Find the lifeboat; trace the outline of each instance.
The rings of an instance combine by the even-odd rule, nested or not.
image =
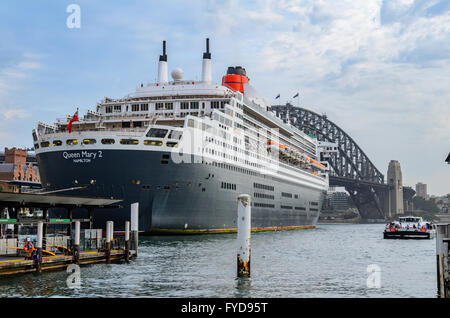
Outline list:
[[[319,169],[320,170],[324,170],[327,168],[324,165],[312,159],[309,159],[310,162],[314,167]]]
[[[273,150],[277,150],[277,151],[281,149],[286,149],[286,145],[279,144],[278,142],[271,140],[270,140],[266,142],[267,148]]]

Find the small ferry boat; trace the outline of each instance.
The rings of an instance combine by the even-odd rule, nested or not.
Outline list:
[[[436,232],[435,227],[431,222],[425,221],[420,217],[407,216],[405,217],[400,217],[398,221],[392,222],[387,224],[384,231],[384,239],[431,239],[435,237]]]

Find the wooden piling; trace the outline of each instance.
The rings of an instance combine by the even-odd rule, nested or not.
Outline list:
[[[128,264],[129,263],[130,245],[130,223],[131,222],[127,221],[125,223],[125,260]]]
[[[241,194],[238,198],[238,206],[237,221],[238,233],[237,237],[238,241],[237,260],[237,277],[250,277],[250,255],[251,251],[250,247],[251,231],[251,199],[250,195],[245,194]]]
[[[442,223],[437,225],[436,236],[436,245],[437,279],[437,290],[439,298],[450,298],[450,262],[449,258],[450,248],[449,250],[450,242],[450,223]]]
[[[73,250],[74,262],[77,264],[79,264],[80,252],[80,231],[81,225],[80,221],[75,221],[75,228],[74,239]]]
[[[36,270],[39,274],[42,270],[42,259],[43,239],[43,222],[41,221],[37,223],[37,231],[36,250],[36,260],[35,258],[36,264]]]
[[[48,224],[47,226],[48,216],[48,208],[44,208],[43,210],[43,214],[42,216],[44,221],[43,228],[43,244],[42,248],[46,250],[47,248],[47,232]]]
[[[72,223],[69,223],[67,226],[67,236],[72,237]],[[68,208],[67,211],[67,218],[72,221],[73,217],[72,208]]]
[[[133,250],[135,251],[135,255],[137,258],[138,254],[138,242],[139,234],[138,236],[139,226],[139,203],[134,203],[132,204],[131,205],[131,219],[130,217],[131,223],[131,230],[133,238]]]
[[[106,261],[108,264],[111,263],[111,252],[113,237],[113,221],[107,221],[106,226]]]

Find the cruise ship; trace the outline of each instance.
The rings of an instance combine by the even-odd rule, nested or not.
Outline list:
[[[228,67],[220,85],[212,81],[212,65],[208,39],[206,39],[206,50],[203,54],[201,81],[183,80],[183,71],[177,68],[170,72],[173,80],[169,81],[166,41],[163,41],[163,53],[159,58],[157,83],[139,84],[134,93],[122,98],[105,98],[83,116],[74,115],[58,120],[53,124],[38,123],[32,134],[43,187],[47,190],[70,195],[122,198],[122,209],[103,209],[95,212],[94,225],[99,226],[109,220],[114,221],[117,229],[123,228],[124,222],[130,218],[130,204],[139,202],[139,231],[146,233],[220,233],[236,230],[237,198],[240,194],[251,194],[252,216],[251,222],[253,230],[271,230],[315,227],[328,186],[326,167],[320,162],[318,140],[285,122],[272,113],[270,106],[251,85],[245,69],[240,66]]]

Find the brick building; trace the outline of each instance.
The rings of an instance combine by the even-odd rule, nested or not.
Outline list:
[[[23,181],[40,182],[40,178],[36,159],[33,152],[31,155],[26,149],[18,149],[14,147],[10,149],[6,148],[2,154],[0,151],[0,191],[13,191],[17,190],[1,180],[9,181],[13,180],[18,181]]]

